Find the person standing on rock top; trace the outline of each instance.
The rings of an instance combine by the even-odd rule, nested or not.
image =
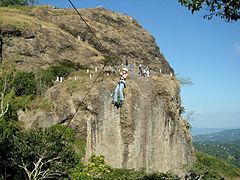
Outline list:
[[[121,107],[124,101],[123,89],[126,88],[126,80],[128,73],[128,68],[122,68],[122,71],[120,73],[120,78],[114,92],[114,96],[113,103],[115,106]],[[120,100],[118,103],[118,97],[119,95],[119,100]]]

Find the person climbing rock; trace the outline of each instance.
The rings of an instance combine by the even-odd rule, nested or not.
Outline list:
[[[148,66],[146,68],[146,76],[149,77],[150,75],[150,70]]]
[[[126,88],[126,80],[128,73],[128,68],[122,68],[122,71],[120,73],[120,78],[114,92],[114,95],[113,104],[117,106],[121,107],[124,101],[123,89]],[[119,97],[119,102],[118,99],[118,95]]]

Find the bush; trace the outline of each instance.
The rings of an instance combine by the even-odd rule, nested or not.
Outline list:
[[[36,93],[36,89],[35,76],[33,72],[18,72],[15,77],[13,81],[13,86],[15,93],[16,96],[22,96],[35,95]]]
[[[72,180],[73,179],[93,179],[98,178],[98,179],[105,175],[110,173],[111,171],[111,170],[110,166],[107,165],[104,159],[104,156],[100,155],[100,156],[93,155],[89,160],[90,162],[86,167],[82,168],[82,166],[77,166],[70,176]]]
[[[177,176],[171,173],[147,173],[143,170],[135,171],[137,170],[119,169],[113,169],[111,172],[111,173],[105,175],[100,179],[115,180],[115,179],[122,180],[137,180],[135,179],[142,180],[155,180],[153,179],[160,180],[177,180],[181,179]]]
[[[80,64],[75,63],[70,60],[66,59],[64,60],[59,63],[60,65],[69,69],[79,70],[78,69],[80,68]]]
[[[78,70],[81,66],[78,64],[74,63],[69,60],[65,60],[61,62],[60,61],[59,65],[55,66],[51,66],[46,69],[42,70],[38,73],[38,77],[40,82],[44,86],[44,90],[47,87],[52,86],[54,81],[56,80],[56,77],[66,77],[73,71]]]
[[[110,55],[105,57],[104,62],[104,64],[108,65],[113,66],[121,65],[123,61],[122,60],[119,56],[111,54]]]

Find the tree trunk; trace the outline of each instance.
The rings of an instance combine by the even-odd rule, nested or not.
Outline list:
[[[3,47],[2,49],[3,45],[3,40],[1,34],[0,36],[0,63],[1,65],[3,58],[2,51]]]

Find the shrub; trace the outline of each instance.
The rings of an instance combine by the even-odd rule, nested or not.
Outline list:
[[[98,179],[111,172],[111,170],[110,166],[107,165],[104,159],[104,156],[100,155],[100,156],[93,155],[89,160],[90,162],[86,167],[82,168],[81,169],[81,165],[76,167],[75,169],[70,176],[72,180],[73,179],[91,179],[98,178]]]
[[[111,54],[107,56],[105,56],[104,63],[104,64],[112,66],[116,66],[122,64],[123,61],[122,60],[119,56]]]
[[[66,59],[65,59],[59,63],[61,66],[71,69],[78,70],[80,68],[80,64],[75,63],[70,60]]]
[[[42,70],[38,73],[38,77],[40,82],[44,86],[44,90],[45,88],[53,85],[53,81],[57,78],[55,77],[67,77],[72,71],[76,71],[77,70],[81,67],[80,65],[70,61],[71,60],[65,60],[61,62],[60,61],[59,65],[53,66],[51,66],[46,69]]]
[[[18,72],[15,77],[13,81],[13,86],[15,93],[16,96],[22,96],[35,95],[36,93],[36,87],[35,80],[35,76],[33,72]]]
[[[171,173],[157,173],[159,172],[153,173],[147,173],[143,170],[138,170],[120,169],[113,169],[111,172],[111,173],[105,175],[100,179],[115,180],[115,179],[122,180],[136,180],[134,179],[143,180],[152,180],[156,179],[161,180],[177,180],[181,179],[177,176]]]

